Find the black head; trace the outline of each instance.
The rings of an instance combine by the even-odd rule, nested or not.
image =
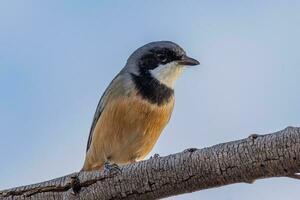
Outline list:
[[[135,62],[135,63],[139,68],[139,70],[144,71],[150,70],[154,69],[160,65],[164,65],[172,62],[176,62],[179,65],[190,65],[190,66],[199,64],[200,63],[196,60],[187,56],[185,51],[178,45],[175,43],[168,41],[159,41],[157,42],[152,42],[145,45],[136,50],[129,58],[128,62],[129,61]]]
[[[145,45],[138,49],[129,57],[125,70],[130,73],[133,81],[138,92],[142,97],[150,102],[158,105],[162,105],[169,102],[172,98],[174,93],[173,86],[175,81],[182,70],[182,66],[187,65],[197,65],[200,63],[198,61],[192,58],[188,57],[183,49],[178,45],[172,42],[166,41],[161,41],[157,42],[153,42]]]

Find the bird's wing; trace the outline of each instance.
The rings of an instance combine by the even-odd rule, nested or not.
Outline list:
[[[124,88],[122,87],[123,83],[123,78],[122,78],[119,73],[111,82],[101,97],[96,110],[94,116],[88,139],[87,145],[86,152],[88,151],[92,141],[93,137],[93,133],[99,119],[103,110],[108,102],[113,98],[120,96],[124,94]]]

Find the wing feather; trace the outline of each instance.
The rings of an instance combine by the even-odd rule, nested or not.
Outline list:
[[[96,109],[90,131],[87,144],[86,152],[88,151],[92,142],[93,137],[93,133],[96,126],[106,105],[110,100],[110,99],[124,94],[123,81],[122,77],[119,73],[111,82],[101,97]]]

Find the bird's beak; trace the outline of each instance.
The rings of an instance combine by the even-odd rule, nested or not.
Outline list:
[[[200,63],[200,62],[193,58],[189,57],[185,55],[178,61],[176,62],[181,65],[192,66],[199,65]]]

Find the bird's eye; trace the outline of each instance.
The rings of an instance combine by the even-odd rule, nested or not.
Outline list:
[[[157,55],[160,61],[162,62],[166,62],[167,61],[167,57],[163,54],[159,54]]]

